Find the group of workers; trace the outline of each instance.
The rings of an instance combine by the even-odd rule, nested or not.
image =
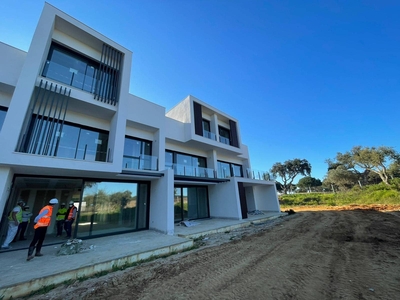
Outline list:
[[[27,227],[30,221],[32,214],[29,210],[29,206],[26,206],[23,200],[19,200],[17,204],[9,214],[8,219],[8,230],[6,238],[0,249],[7,249],[11,248],[9,244],[14,240],[15,241],[19,233],[19,240],[27,240],[24,236]],[[47,205],[42,208],[34,220],[34,237],[29,247],[27,260],[30,260],[34,258],[33,253],[36,248],[35,256],[44,256],[41,252],[42,245],[46,235],[53,213],[54,206],[58,204],[58,198],[52,198]],[[69,203],[69,208],[65,208],[65,203],[62,203],[56,214],[57,237],[62,236],[63,228],[66,232],[66,238],[71,238],[72,232],[72,224],[76,218],[77,208],[72,200]]]

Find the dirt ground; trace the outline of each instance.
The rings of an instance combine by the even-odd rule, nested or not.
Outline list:
[[[28,299],[205,299],[400,299],[400,207],[390,206],[352,206],[337,208],[295,208],[296,213],[266,223],[228,232],[207,236],[197,241],[199,248],[117,272],[98,278],[74,283],[68,286],[61,286],[44,295],[36,296]]]

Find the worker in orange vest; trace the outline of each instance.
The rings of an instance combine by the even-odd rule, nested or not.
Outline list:
[[[44,256],[41,252],[42,245],[46,235],[47,229],[49,227],[53,211],[54,205],[58,204],[58,199],[54,198],[49,201],[49,204],[43,207],[34,221],[35,225],[34,226],[35,231],[33,239],[29,247],[27,261],[28,261],[34,258],[33,253],[36,246],[36,251],[35,256]]]
[[[66,230],[67,234],[67,238],[71,238],[72,232],[72,225],[74,221],[76,218],[77,211],[77,207],[75,206],[73,201],[70,201],[69,205],[69,209],[68,207],[65,217],[64,228]]]

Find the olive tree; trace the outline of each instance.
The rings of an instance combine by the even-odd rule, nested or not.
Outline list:
[[[275,176],[279,176],[282,180],[281,179],[282,188],[282,192],[286,195],[292,185],[293,181],[297,175],[310,176],[311,172],[311,164],[305,159],[301,159],[295,158],[297,159],[289,160],[285,161],[283,164],[279,162],[274,164],[270,170],[271,173]]]
[[[400,161],[400,154],[391,147],[384,146],[378,147],[368,147],[356,146],[346,153],[337,153],[335,162],[328,160],[328,164],[332,166],[336,164],[347,170],[352,171],[355,173],[362,174],[361,171],[366,175],[370,172],[376,173],[385,184],[389,184],[388,180],[390,173],[388,170],[389,166],[393,164],[397,165]]]

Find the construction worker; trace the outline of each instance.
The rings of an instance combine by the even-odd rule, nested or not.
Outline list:
[[[14,239],[14,241],[16,241],[18,234],[19,236],[19,240],[26,240],[26,238],[24,237],[27,227],[30,222],[30,219],[33,214],[30,212],[30,208],[29,206],[25,206],[23,207],[22,216],[22,220],[20,224],[19,223],[18,231]]]
[[[2,246],[1,245],[1,249],[6,249],[13,248],[8,245],[13,241],[13,240],[17,233],[19,225],[22,220],[22,208],[25,204],[23,200],[19,200],[17,204],[9,214],[8,219],[8,230],[6,238]]]
[[[65,207],[65,203],[61,203],[61,207],[58,210],[56,216],[57,235],[57,237],[58,237],[62,236],[62,232],[63,230],[65,219],[67,211],[67,208]]]
[[[76,219],[77,207],[74,206],[74,202],[70,200],[69,207],[66,213],[64,227],[67,233],[67,238],[71,238],[72,229],[72,225],[75,219]]]
[[[47,229],[49,227],[53,211],[54,205],[58,204],[58,199],[54,198],[50,200],[48,205],[44,206],[36,217],[34,221],[35,225],[34,224],[35,233],[32,241],[29,247],[27,261],[28,261],[34,258],[33,253],[36,246],[36,251],[35,256],[44,256],[41,252],[42,245],[46,235]]]

